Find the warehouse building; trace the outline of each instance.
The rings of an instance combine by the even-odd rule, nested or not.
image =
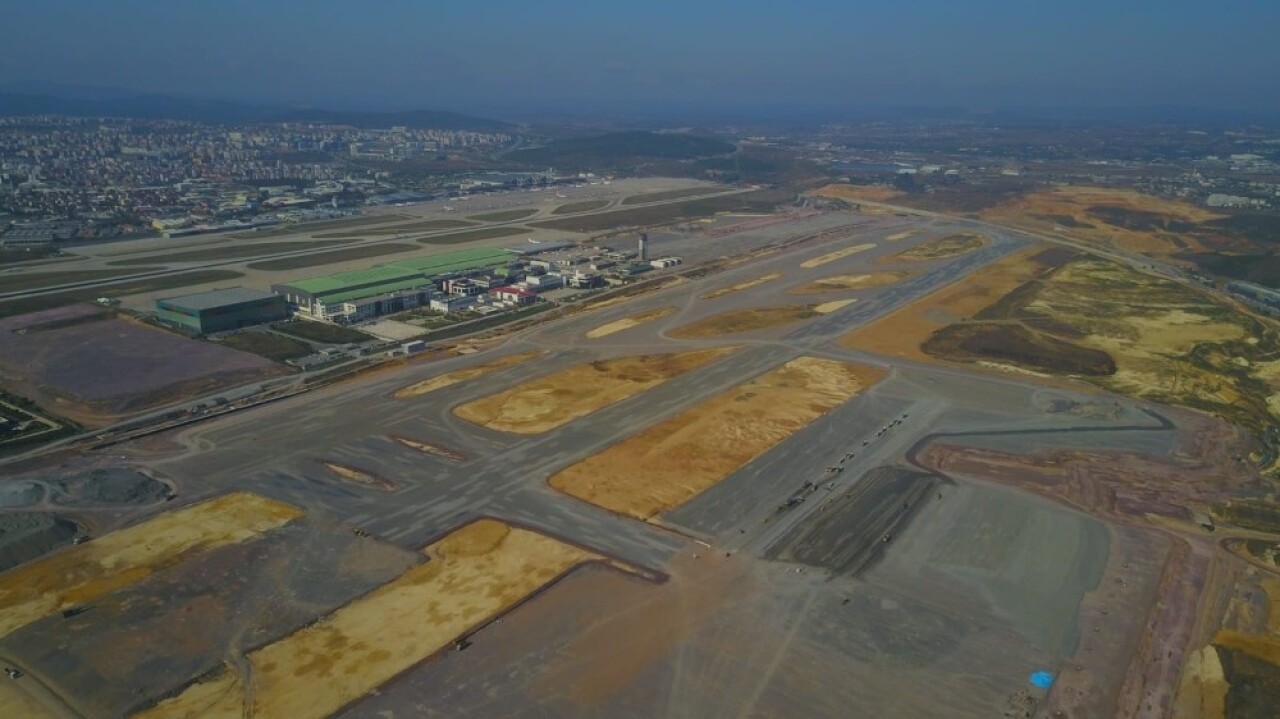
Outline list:
[[[199,334],[208,334],[286,319],[289,313],[284,297],[269,292],[241,287],[237,287],[156,300],[156,317],[162,321],[179,328]]]
[[[386,263],[366,269],[339,273],[273,285],[271,290],[284,298],[292,311],[319,319],[347,321],[348,306],[366,299],[385,296],[417,296],[435,291],[439,282],[446,278],[470,275],[497,268],[507,268],[514,257],[504,249],[478,248]]]

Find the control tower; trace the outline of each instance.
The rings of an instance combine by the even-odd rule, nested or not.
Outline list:
[[[638,242],[638,251],[637,260],[640,262],[648,262],[648,238],[647,233],[641,233]]]

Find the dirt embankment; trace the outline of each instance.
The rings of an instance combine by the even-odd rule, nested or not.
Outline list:
[[[880,378],[881,371],[864,366],[803,356],[644,431],[559,472],[548,480],[553,488],[613,511],[645,520],[684,503],[776,445],[822,415],[845,402]]]

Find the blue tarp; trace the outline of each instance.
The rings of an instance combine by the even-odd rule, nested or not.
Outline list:
[[[1031,684],[1041,689],[1048,689],[1052,684],[1054,680],[1054,676],[1051,672],[1042,670],[1031,673],[1029,680]]]

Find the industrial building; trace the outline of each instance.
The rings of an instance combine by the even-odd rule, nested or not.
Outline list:
[[[344,272],[273,285],[271,290],[284,298],[292,310],[317,318],[346,320],[351,309],[346,305],[357,304],[370,298],[392,298],[413,295],[412,305],[422,304],[426,294],[435,292],[440,279],[478,273],[485,270],[506,268],[514,257],[504,250],[487,248],[458,251],[382,264],[368,269]]]
[[[210,334],[285,319],[289,315],[284,297],[265,291],[240,287],[236,287],[176,297],[156,300],[156,315],[158,319],[179,328],[199,334]]]

